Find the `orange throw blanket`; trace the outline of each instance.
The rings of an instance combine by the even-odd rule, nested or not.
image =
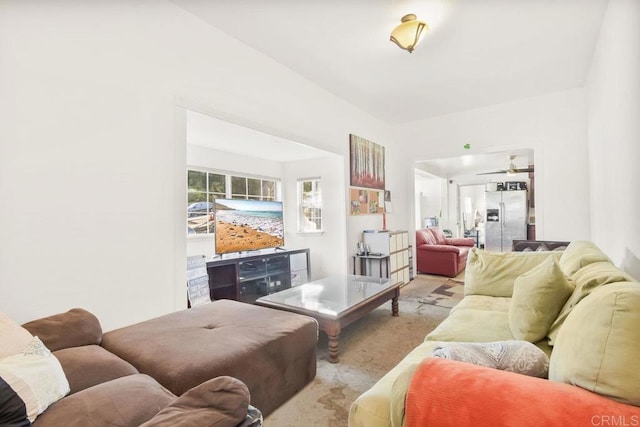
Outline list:
[[[440,358],[429,358],[418,367],[413,376],[406,396],[405,417],[407,427],[451,426],[501,427],[615,426],[640,426],[640,408],[620,403],[572,385],[552,382],[547,380]]]

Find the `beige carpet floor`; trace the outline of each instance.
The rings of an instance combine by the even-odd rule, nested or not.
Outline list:
[[[347,426],[348,411],[351,403],[401,360],[431,332],[448,314],[449,308],[429,304],[424,301],[425,297],[448,281],[446,277],[433,276],[420,274],[412,281],[401,289],[401,295],[399,299],[399,317],[391,317],[391,302],[386,303],[361,319],[346,327],[342,332],[340,338],[340,362],[336,364],[328,363],[327,337],[322,331],[319,336],[317,359],[317,375],[311,383],[265,419],[264,423],[265,427],[286,427],[315,426],[330,427]]]

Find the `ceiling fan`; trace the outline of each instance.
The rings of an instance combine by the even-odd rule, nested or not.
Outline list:
[[[517,168],[514,162],[517,156],[515,155],[508,155],[509,161],[508,169],[489,172],[482,173],[478,173],[477,175],[498,174],[505,174],[512,175],[517,173],[534,172],[533,164],[526,168]]]

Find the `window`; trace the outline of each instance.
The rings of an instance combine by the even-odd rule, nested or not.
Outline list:
[[[322,215],[322,200],[320,178],[305,178],[298,180],[298,205],[299,209],[298,222],[298,231],[304,233],[323,232]]]
[[[231,176],[231,198],[236,199],[261,200],[265,200],[276,201],[276,181],[239,176]]]
[[[201,170],[187,169],[187,234],[206,234],[215,232],[214,211],[216,198],[227,198],[257,200],[276,200],[276,192],[278,181],[259,178],[232,175]]]

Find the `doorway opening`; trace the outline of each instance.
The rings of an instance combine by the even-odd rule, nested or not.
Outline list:
[[[456,237],[474,237],[477,247],[500,251],[511,251],[510,243],[487,247],[488,228],[494,233],[495,211],[488,212],[487,198],[495,193],[508,192],[513,195],[519,190],[525,194],[524,206],[518,205],[519,221],[517,225],[509,225],[506,240],[535,239],[535,198],[534,185],[535,181],[534,150],[529,148],[523,148],[468,155],[457,157],[420,161],[415,163],[415,229],[436,226]],[[505,202],[498,201],[498,208],[503,209]],[[501,213],[496,221],[500,222],[504,219]],[[509,199],[506,204],[512,205],[516,202]],[[513,217],[512,213],[507,217]]]

